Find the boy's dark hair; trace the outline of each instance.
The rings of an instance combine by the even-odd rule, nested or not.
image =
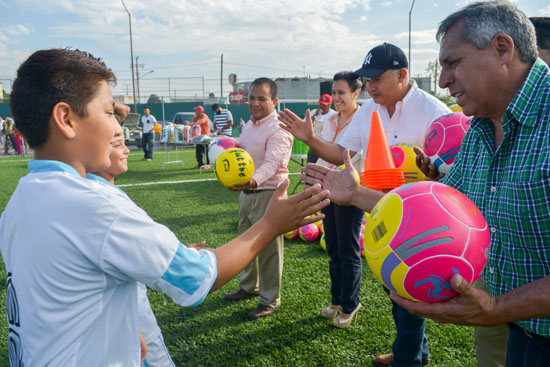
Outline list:
[[[536,37],[537,41],[537,46],[543,49],[550,49],[550,17],[531,17],[530,20],[533,24],[535,28]]]
[[[272,100],[277,99],[278,89],[277,85],[272,79],[264,77],[260,77],[260,78],[255,79],[251,84],[249,88],[250,91],[254,86],[266,84],[269,85],[271,97]]]
[[[38,50],[22,63],[17,72],[17,77],[13,84],[10,99],[10,108],[16,120],[19,129],[31,148],[39,147],[47,141],[49,132],[49,122],[53,108],[58,102],[66,102],[78,116],[84,117],[88,116],[87,105],[94,97],[101,81],[115,82],[116,78],[114,74],[101,60],[84,51],[65,49]]]
[[[340,80],[345,80],[348,84],[349,87],[352,92],[354,92],[359,89],[360,91],[362,87],[362,83],[360,79],[355,76],[354,76],[352,71],[343,71],[335,74],[333,78],[333,82]]]
[[[212,106],[212,111],[214,111],[214,112],[219,108],[221,107],[219,103],[214,103]]]

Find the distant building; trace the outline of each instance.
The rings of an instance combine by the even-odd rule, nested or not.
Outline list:
[[[419,88],[430,94],[434,95],[434,93],[435,93],[433,89],[432,78],[428,76],[429,77],[422,77],[416,76],[418,77],[413,77],[413,78],[416,82]]]
[[[132,96],[124,95],[115,95],[117,96],[113,96],[114,101],[118,103],[127,104],[133,104],[134,102],[134,100]]]
[[[330,93],[330,89],[321,93],[321,84],[324,82],[331,82],[330,78],[295,77],[293,78],[276,78],[275,81],[277,83],[278,91],[278,98],[282,100],[318,100],[321,94],[326,93]],[[233,84],[233,96],[239,96],[240,101],[242,93],[236,93],[244,90],[247,94],[252,81],[247,81],[245,82],[238,82]]]
[[[332,93],[331,86],[331,78],[326,78],[294,77],[296,78],[275,78],[278,88],[278,99],[283,100],[310,101],[317,101],[322,93]],[[230,103],[246,103],[248,98],[247,94],[252,81],[246,81],[244,82],[237,82],[233,84],[233,92],[230,92],[229,97]],[[431,94],[434,94],[431,81],[431,77],[413,77],[419,88]],[[358,99],[361,104],[371,98],[364,87]]]

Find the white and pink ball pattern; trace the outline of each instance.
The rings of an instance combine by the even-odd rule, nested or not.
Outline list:
[[[428,128],[424,137],[423,150],[426,156],[430,158],[431,163],[434,164],[439,172],[447,174],[454,163],[455,159],[459,152],[464,137],[469,129],[472,118],[465,115],[461,112],[457,112],[442,116],[435,120]]]
[[[238,148],[238,143],[231,138],[227,137],[221,137],[211,143],[208,150],[208,157],[211,164],[214,165],[217,158],[222,152],[228,149],[233,148]]]

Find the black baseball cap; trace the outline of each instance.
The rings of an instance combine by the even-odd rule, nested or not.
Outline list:
[[[383,43],[383,44],[375,47],[369,51],[365,57],[362,67],[352,74],[356,77],[362,77],[368,79],[376,78],[387,70],[394,70],[408,67],[408,62],[405,53],[398,47],[389,43]]]

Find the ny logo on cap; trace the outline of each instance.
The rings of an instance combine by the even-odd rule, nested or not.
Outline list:
[[[368,53],[365,58],[364,63],[365,65],[370,64],[370,62],[372,58],[372,53]]]
[[[399,62],[395,60],[393,60],[393,62],[394,66],[399,65]]]

